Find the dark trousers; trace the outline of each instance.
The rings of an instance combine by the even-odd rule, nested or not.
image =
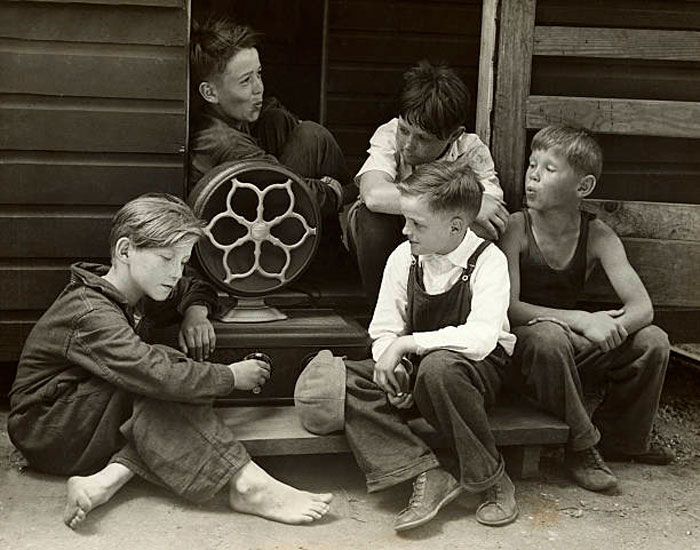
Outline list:
[[[70,388],[65,388],[62,394],[33,406],[23,413],[12,415],[8,420],[8,428],[12,441],[33,467],[45,472],[60,475],[86,475],[96,472],[110,462],[121,463],[143,478],[162,486],[191,501],[200,502],[213,497],[250,458],[246,450],[225,425],[210,404],[190,404],[164,401],[128,394],[95,377]]]
[[[648,326],[629,336],[621,346],[607,353],[590,347],[580,352],[576,351],[566,331],[556,323],[541,322],[530,326],[519,327],[512,330],[518,338],[512,364],[513,374],[526,394],[532,397],[540,407],[564,421],[570,428],[569,448],[578,451],[600,443],[602,448],[627,454],[638,454],[647,451],[652,427],[657,410],[669,356],[669,342],[666,334],[656,326]]]
[[[362,202],[357,202],[350,210],[348,223],[349,227],[350,245],[356,257],[365,294],[371,304],[376,304],[385,265],[390,254],[405,238],[402,232],[404,221],[402,216],[396,215],[371,212]]]
[[[312,195],[323,212],[330,212],[323,217],[319,247],[314,264],[333,262],[345,256],[345,249],[342,243],[342,232],[338,212],[342,205],[338,205],[335,193],[318,179],[329,175],[341,184],[343,191],[343,205],[353,199],[357,192],[343,153],[333,135],[324,127],[312,121],[299,121],[285,109],[271,108],[262,115],[256,125],[255,133],[261,147],[276,156],[281,163],[300,176],[311,179],[306,181]],[[325,203],[330,203],[330,208],[323,208]]]
[[[417,410],[441,435],[449,440],[452,457],[456,461],[455,475],[468,492],[481,492],[498,481],[504,472],[504,462],[496,447],[488,422],[485,409],[493,404],[501,385],[501,376],[508,358],[501,348],[482,361],[470,361],[460,353],[444,350],[433,351],[423,357],[417,371],[413,393]],[[441,466],[432,449],[409,428],[405,412],[390,405],[385,394],[372,380],[374,365],[372,360],[358,361],[347,361],[346,436],[359,466],[365,474],[369,492],[379,491],[415,477],[422,472]]]

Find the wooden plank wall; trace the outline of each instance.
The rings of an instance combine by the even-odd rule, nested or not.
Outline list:
[[[700,50],[700,2],[682,0],[643,2],[620,0],[576,4],[563,0],[527,0],[517,5],[529,4],[535,13],[528,12],[530,28],[512,27],[533,44],[525,58],[532,54],[531,74],[523,76],[531,65],[512,63],[512,56],[499,63],[501,91],[496,90],[494,141],[504,126],[508,129],[499,136],[505,143],[492,143],[498,159],[511,158],[518,167],[502,179],[511,208],[517,208],[522,199],[522,159],[526,158],[530,141],[536,130],[550,123],[565,122],[582,124],[596,133],[605,153],[604,171],[592,199],[584,207],[593,210],[621,235],[631,261],[646,284],[657,310],[668,308],[689,308],[700,311],[700,284],[697,277],[700,260],[700,241],[698,233],[700,218]],[[514,73],[530,83],[525,93],[518,94],[515,122],[499,115],[509,108],[509,100],[498,102]],[[602,273],[594,274],[587,296],[594,301],[609,301],[615,298]],[[501,22],[511,9],[513,4],[502,3]],[[505,30],[515,41],[522,39]]]
[[[469,127],[474,132],[474,114],[476,105],[481,17],[481,0],[329,0],[327,40],[326,125],[336,136],[347,157],[352,170],[357,170],[365,159],[370,137],[377,126],[397,115],[397,95],[402,85],[402,73],[421,59],[446,62],[458,71],[469,87],[472,97]]]
[[[184,159],[187,74],[185,51],[188,21],[185,0],[101,0],[97,1],[4,1],[0,5],[0,214],[0,361],[16,361],[28,329],[68,281],[68,264],[77,259],[107,260],[110,219],[117,208],[130,199],[149,190],[184,195]]]

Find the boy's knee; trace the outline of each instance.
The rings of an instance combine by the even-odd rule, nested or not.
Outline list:
[[[451,379],[465,369],[460,369],[456,364],[459,360],[466,361],[454,352],[447,350],[436,350],[423,357],[418,371],[416,385],[429,387],[438,384],[450,384]]]
[[[661,358],[667,357],[670,353],[670,345],[668,335],[660,328],[654,325],[650,325],[641,329],[632,335],[632,346],[636,349],[643,353],[647,353],[656,355]]]
[[[313,121],[305,120],[300,122],[296,128],[297,137],[306,143],[327,142],[325,141],[333,140],[333,138],[329,131],[323,126]]]
[[[530,326],[520,327],[513,330],[517,338],[517,347],[523,350],[536,350],[540,353],[556,353],[561,349],[573,348],[567,332],[559,324],[548,321],[542,321]]]

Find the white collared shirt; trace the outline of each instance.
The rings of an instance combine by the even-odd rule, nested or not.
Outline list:
[[[427,332],[414,332],[418,356],[435,349],[448,349],[461,352],[469,359],[479,361],[488,356],[499,343],[510,356],[513,351],[516,338],[511,334],[507,314],[510,296],[510,282],[506,257],[496,245],[490,245],[480,254],[469,282],[472,295],[471,310],[464,325],[450,326]],[[369,330],[372,341],[372,356],[376,362],[393,340],[407,333],[407,292],[408,276],[412,260],[409,241],[405,241],[392,252],[386,264],[378,298]],[[464,238],[455,250],[445,255],[422,255],[417,258],[423,269],[423,283],[426,292],[431,295],[445,292],[457,282],[471,255],[483,240],[468,229]]]
[[[452,142],[441,159],[451,161],[458,161],[463,162],[471,168],[484,187],[484,192],[502,200],[503,192],[500,186],[491,154],[488,148],[476,134],[472,134],[465,131]],[[395,182],[404,181],[413,171],[413,167],[405,163],[396,150],[396,134],[398,126],[398,117],[378,127],[371,138],[368,152],[369,156],[355,177],[355,181],[359,184],[361,175],[372,170],[377,170],[387,173]]]

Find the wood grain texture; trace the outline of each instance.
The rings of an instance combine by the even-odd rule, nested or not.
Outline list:
[[[492,152],[506,200],[511,210],[515,210],[521,203],[526,144],[526,106],[530,88],[531,67],[536,0],[524,0],[517,2],[503,2],[501,6],[498,55],[498,66],[496,75],[492,140]]]
[[[297,410],[293,407],[265,406],[267,407],[236,407],[216,408],[217,413],[252,455],[259,456],[290,454],[335,453],[351,451],[342,432],[321,436],[310,433],[303,427]],[[496,408],[489,413],[489,420],[497,445],[506,446],[510,445],[561,444],[568,439],[568,426],[549,416],[529,408],[517,405],[509,405]],[[436,437],[436,432],[423,421],[412,421],[411,426],[416,432],[441,446],[447,445],[445,441]]]
[[[116,7],[108,2],[80,2],[72,2],[57,6],[55,2],[0,2],[0,37],[39,41],[57,41],[118,44],[141,44],[185,46],[187,17],[184,7],[184,0],[161,1],[147,1],[124,3]],[[164,7],[178,9],[160,9]]]
[[[526,123],[528,128],[540,128],[552,124],[581,124],[593,132],[692,138],[700,136],[700,102],[690,102],[569,97],[547,96],[530,96],[527,101],[527,116]]]
[[[594,213],[614,230],[621,237],[625,237],[649,239],[700,242],[700,205],[627,201],[593,200],[585,200],[583,208]]]
[[[534,43],[534,55],[551,56],[565,56],[684,61],[700,61],[700,32],[649,30],[618,28],[592,28],[553,26],[537,26],[535,30]]]

